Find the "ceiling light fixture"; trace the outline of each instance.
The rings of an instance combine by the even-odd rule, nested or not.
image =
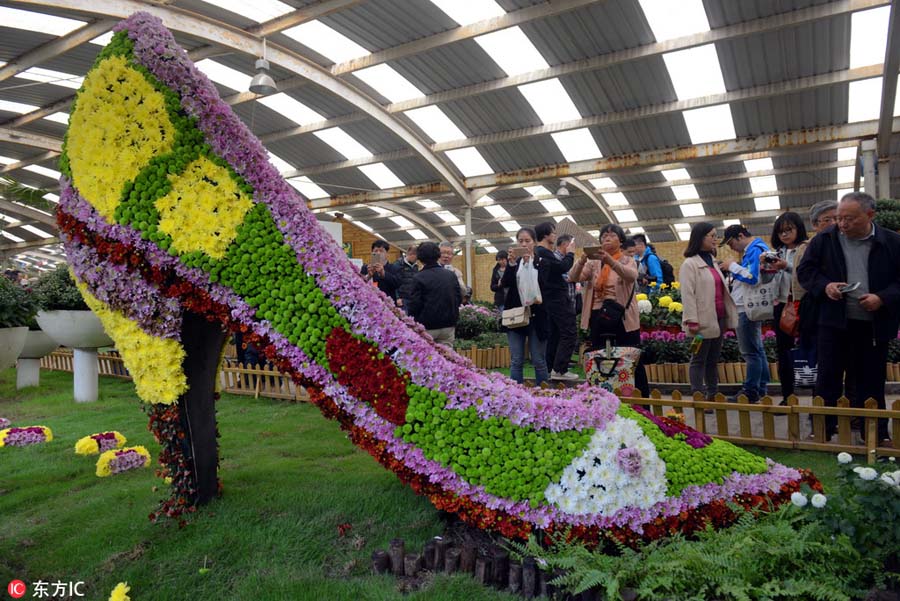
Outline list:
[[[263,56],[255,62],[255,67],[257,72],[251,80],[249,88],[251,92],[264,96],[276,93],[278,90],[276,83],[269,73],[270,64],[266,59],[266,39],[263,37]]]
[[[567,187],[565,180],[560,180],[560,185],[556,192],[556,197],[566,197],[570,195],[570,192]]]

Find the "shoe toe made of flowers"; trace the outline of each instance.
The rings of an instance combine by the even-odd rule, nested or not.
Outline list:
[[[521,537],[535,527],[623,528],[637,533],[662,520],[687,520],[682,515],[728,499],[761,496],[775,500],[797,488],[801,474],[649,413],[622,405],[614,395],[584,385],[564,391],[528,390],[500,375],[475,369],[470,362],[424,338],[423,328],[401,313],[374,288],[362,284],[352,265],[269,161],[266,151],[223,101],[158,20],[140,12],[123,22],[87,77],[74,105],[61,163],[60,233],[82,292],[115,340],[141,398],[150,403],[175,403],[189,386],[183,368],[186,352],[181,336],[185,312],[193,312],[242,332],[297,381],[313,387],[312,397],[326,415],[339,419],[356,442],[438,506],[477,524]]]

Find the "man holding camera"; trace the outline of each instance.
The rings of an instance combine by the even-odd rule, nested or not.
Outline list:
[[[841,395],[845,372],[855,384],[856,392],[850,402],[861,408],[867,398],[876,399],[879,408],[885,408],[885,370],[888,342],[896,337],[900,321],[900,235],[874,224],[875,201],[869,194],[853,192],[844,196],[838,204],[837,223],[819,232],[810,243],[798,268],[799,282],[809,294],[813,294],[819,302],[818,335],[818,374],[815,393],[824,399],[826,406],[834,406]],[[891,446],[887,428],[887,419],[878,421],[879,446]],[[826,416],[826,437],[830,438],[836,431],[836,417]]]
[[[363,265],[360,272],[366,281],[376,286],[394,302],[401,282],[394,265],[388,263],[387,256],[390,244],[383,240],[375,240],[371,246],[372,255],[369,263]]]

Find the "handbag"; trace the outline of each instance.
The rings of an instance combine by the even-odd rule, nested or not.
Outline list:
[[[584,353],[583,358],[583,366],[587,382],[606,390],[627,397],[633,395],[635,390],[635,369],[641,357],[641,349],[636,347],[615,347],[607,340],[606,348]]]
[[[614,299],[604,299],[599,310],[599,318],[613,323],[617,323],[623,320],[626,310],[630,306],[633,296],[634,296],[635,286],[633,286],[628,302],[624,307]]]
[[[519,265],[516,275],[517,286],[522,306],[526,307],[533,304],[542,304],[542,296],[538,279],[538,271],[533,260]]]
[[[774,315],[774,303],[776,299],[776,290],[777,286],[773,283],[766,283],[760,282],[758,285],[745,287],[743,300],[745,312],[748,318],[752,321],[764,321],[773,319]]]
[[[501,315],[501,322],[502,326],[512,329],[528,326],[530,322],[531,312],[530,307],[518,307],[504,310]]]
[[[794,301],[790,295],[782,311],[779,322],[779,327],[782,332],[794,338],[798,337],[800,333],[799,301]]]

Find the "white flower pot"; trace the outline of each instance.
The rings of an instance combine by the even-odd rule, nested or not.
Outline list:
[[[13,328],[0,328],[0,369],[6,369],[13,366],[25,343],[26,336],[28,331],[28,327],[15,327]]]
[[[113,341],[105,332],[99,318],[91,311],[77,311],[60,310],[56,311],[40,311],[37,316],[37,321],[42,330],[60,345],[72,348],[95,348],[112,345]]]
[[[27,331],[26,341],[16,365],[17,371],[17,389],[22,389],[27,387],[38,386],[40,381],[40,359],[55,350],[59,345],[43,331],[39,330]]]

